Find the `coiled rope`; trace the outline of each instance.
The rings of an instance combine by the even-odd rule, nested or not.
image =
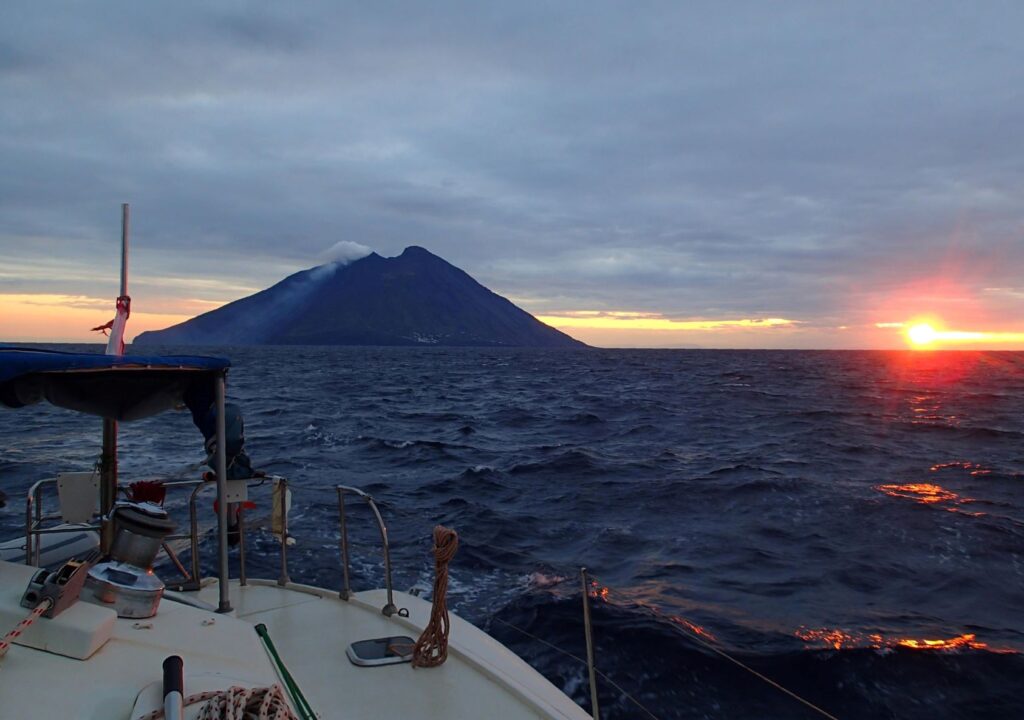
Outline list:
[[[0,658],[6,655],[12,643],[21,635],[44,613],[52,606],[53,602],[51,598],[45,598],[21,621],[9,632],[0,641]]]
[[[450,620],[446,603],[446,597],[448,585],[448,565],[458,549],[459,540],[458,535],[454,530],[439,525],[434,528],[433,534],[435,565],[435,578],[433,586],[433,598],[430,619],[414,646],[412,663],[413,667],[434,667],[443,664],[447,658],[448,640],[450,628]]]
[[[197,720],[297,720],[297,716],[291,710],[280,685],[275,684],[269,687],[251,688],[232,686],[227,690],[209,691],[188,696],[184,701],[185,706],[206,702],[201,710]],[[137,720],[157,720],[164,717],[163,707],[142,716]]]

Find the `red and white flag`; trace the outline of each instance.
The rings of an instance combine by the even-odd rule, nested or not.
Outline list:
[[[92,328],[93,331],[109,332],[109,337],[105,354],[120,356],[124,354],[124,333],[127,321],[130,314],[130,304],[131,300],[129,296],[120,296],[116,302],[116,314],[115,318],[103,325]]]

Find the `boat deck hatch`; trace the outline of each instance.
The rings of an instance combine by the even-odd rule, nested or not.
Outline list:
[[[387,665],[411,662],[415,640],[407,636],[390,636],[353,642],[347,648],[346,653],[350,661],[356,666],[372,666]]]

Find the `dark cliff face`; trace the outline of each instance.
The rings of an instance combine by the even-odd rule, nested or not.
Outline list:
[[[383,258],[375,253],[343,266],[327,265],[296,273],[270,288],[164,330],[141,333],[134,341],[139,344],[193,345],[251,345],[274,344],[331,345],[416,345],[542,347],[583,347],[580,342],[540,321],[475,281],[468,274],[422,248],[413,246],[394,258]]]

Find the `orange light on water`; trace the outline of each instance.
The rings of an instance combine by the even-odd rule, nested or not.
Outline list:
[[[672,615],[668,618],[673,622],[684,627],[696,635],[712,641],[717,641],[716,636],[702,626],[676,615]]]
[[[945,489],[938,485],[927,483],[911,483],[909,484],[887,484],[878,486],[878,490],[892,497],[908,498],[924,504],[931,504],[946,501],[958,502],[959,498],[957,494]]]
[[[983,517],[986,513],[964,510],[961,506],[979,502],[973,498],[962,496],[936,484],[928,483],[908,483],[904,484],[891,484],[879,485],[875,489],[891,497],[908,499],[926,505],[933,505],[952,513],[957,513],[972,517]],[[972,475],[978,474],[972,471]]]
[[[930,468],[931,473],[949,469],[960,469],[968,471],[973,476],[980,476],[992,474],[993,470],[978,463],[974,463],[969,461],[954,461],[934,464]]]
[[[965,634],[947,639],[914,639],[910,638],[900,639],[896,641],[899,646],[913,649],[928,650],[950,650],[963,648],[976,649],[988,649],[988,643],[979,642],[975,640],[975,634]]]
[[[802,627],[795,631],[794,635],[809,644],[818,643],[823,643],[831,647],[836,650],[847,648],[857,647],[857,639],[851,634],[839,629],[811,629]]]
[[[930,651],[983,650],[999,653],[1017,653],[1012,648],[993,648],[987,643],[978,641],[975,634],[963,634],[947,638],[888,638],[876,633],[858,633],[841,629],[821,628],[817,629],[802,627],[793,632],[795,636],[810,645],[823,644],[835,650],[850,649],[884,649],[903,648],[915,650]]]

